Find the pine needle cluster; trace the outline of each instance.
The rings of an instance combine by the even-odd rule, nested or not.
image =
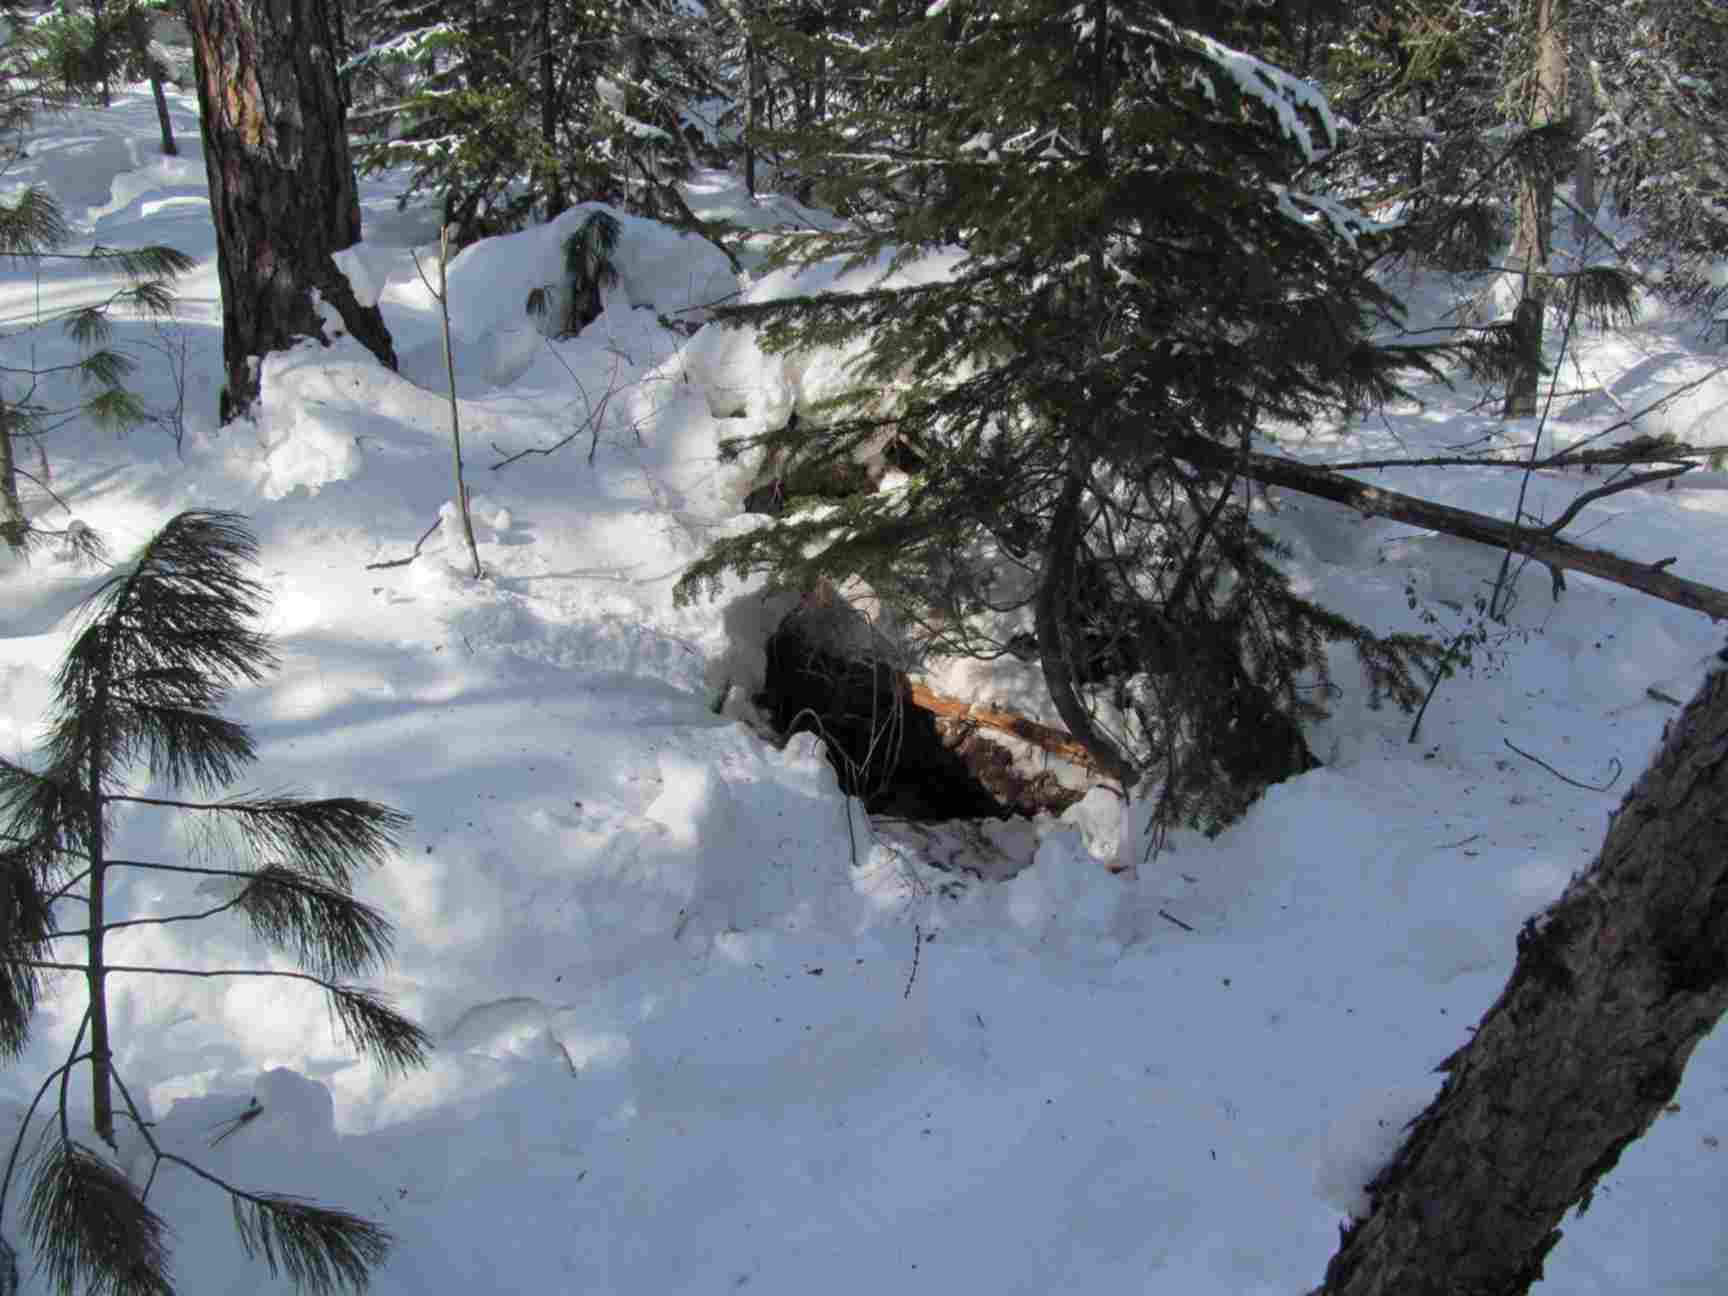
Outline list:
[[[8,201],[0,201],[0,256],[24,261],[73,260],[119,276],[125,281],[107,300],[72,308],[55,317],[67,336],[84,352],[76,362],[62,369],[9,369],[0,385],[0,537],[14,552],[26,553],[52,540],[66,546],[74,557],[96,563],[103,555],[96,534],[78,524],[56,531],[29,519],[21,496],[20,481],[29,481],[43,493],[51,493],[45,478],[32,475],[20,461],[23,448],[33,443],[44,466],[43,438],[66,422],[83,417],[102,427],[123,428],[145,419],[147,412],[137,396],[124,385],[136,362],[111,345],[111,311],[117,306],[156,318],[170,312],[173,299],[167,283],[195,262],[174,248],[158,245],[135,249],[115,249],[99,245],[78,253],[61,252],[73,233],[58,203],[46,188],[31,185]],[[70,377],[82,391],[69,402],[49,398],[52,377]],[[0,20],[8,12],[0,5]]]
[[[55,1287],[151,1296],[172,1291],[162,1221],[148,1208],[148,1194],[76,1133],[66,1097],[72,1072],[88,1070],[95,1138],[113,1147],[118,1121],[129,1122],[153,1154],[149,1183],[163,1163],[179,1166],[228,1192],[245,1249],[311,1292],[360,1291],[387,1249],[388,1235],[367,1221],[294,1198],[247,1193],[163,1148],[139,1112],[114,1061],[106,987],[116,975],[282,976],[323,990],[338,1028],[354,1049],[390,1072],[422,1064],[428,1037],[378,993],[343,980],[382,968],[392,948],[390,922],[352,894],[355,875],[387,859],[408,819],[387,806],[352,797],[313,799],[286,792],[214,796],[235,781],[257,758],[247,727],[219,714],[234,685],[261,681],[278,662],[267,637],[254,627],[267,593],[248,573],[257,545],[239,516],[198,510],[176,516],[90,595],[59,674],[48,735],[35,765],[0,760],[0,1047],[15,1057],[25,1045],[46,972],[77,972],[88,990],[85,1016],[67,1061],[45,1080],[30,1114],[53,1088],[59,1096],[31,1163],[26,1230]],[[104,939],[117,928],[212,919],[231,910],[245,918],[257,939],[292,958],[301,971],[124,965],[110,960]],[[172,863],[123,858],[114,852],[112,813],[123,804],[190,816],[226,854],[217,864],[207,849],[192,862]],[[232,898],[200,912],[126,917],[112,913],[111,873],[121,868],[219,879]],[[31,1125],[25,1118],[0,1188],[1,1211]],[[84,917],[81,928],[63,929],[57,916],[69,904]],[[141,779],[157,794],[132,792]]]

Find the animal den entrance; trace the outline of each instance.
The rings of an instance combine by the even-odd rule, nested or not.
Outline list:
[[[926,822],[1031,816],[1042,811],[1059,813],[1084,795],[1047,772],[1029,774],[1017,768],[1010,750],[985,736],[977,720],[940,714],[917,699],[929,697],[887,658],[890,648],[862,614],[842,603],[794,610],[767,641],[766,685],[756,701],[782,736],[811,731],[823,738],[843,791],[862,800],[869,814]]]

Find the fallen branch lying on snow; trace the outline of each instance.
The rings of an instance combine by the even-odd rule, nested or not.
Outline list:
[[[1653,563],[1636,562],[1607,551],[1574,544],[1556,537],[1550,528],[1532,528],[1391,491],[1297,461],[1263,453],[1247,452],[1198,439],[1181,441],[1174,453],[1200,466],[1238,472],[1263,484],[1283,487],[1352,507],[1367,515],[1385,517],[1530,557],[1556,570],[1577,570],[1704,613],[1715,619],[1728,618],[1728,591],[1671,575],[1665,570],[1672,558]],[[1564,587],[1556,574],[1556,595]]]

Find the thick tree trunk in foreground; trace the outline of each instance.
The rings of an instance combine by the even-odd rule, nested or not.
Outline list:
[[[396,362],[389,335],[377,307],[362,307],[330,256],[360,239],[361,219],[335,59],[336,39],[326,0],[187,0],[186,13],[194,50],[211,205],[217,231],[227,382],[222,401],[223,422],[246,411],[259,392],[258,365],[264,355],[310,335],[327,342],[314,293],[336,310],[347,330],[392,369]]]
[[[1571,1206],[1587,1207],[1594,1186],[1672,1099],[1692,1050],[1728,1007],[1728,670],[1714,670],[1696,698],[1670,726],[1658,755],[1618,810],[1597,860],[1549,910],[1524,926],[1511,980],[1468,1044],[1445,1063],[1450,1078],[1391,1163],[1368,1185],[1372,1213],[1348,1231],[1316,1296],[1519,1296],[1541,1277],[1544,1258],[1560,1237],[1558,1223]]]

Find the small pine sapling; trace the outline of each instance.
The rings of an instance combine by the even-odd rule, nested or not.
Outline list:
[[[602,209],[589,214],[563,244],[566,282],[563,286],[564,307],[559,336],[574,336],[599,317],[604,307],[603,290],[620,282],[614,259],[622,227],[616,217]],[[530,291],[526,304],[527,314],[544,319],[551,309],[555,294],[548,285]]]
[[[148,1204],[150,1186],[165,1163],[177,1165],[229,1194],[243,1249],[311,1292],[361,1291],[389,1248],[390,1235],[367,1220],[295,1198],[239,1189],[162,1146],[115,1065],[107,983],[115,976],[282,977],[322,988],[349,1044],[393,1073],[423,1064],[429,1039],[376,993],[346,980],[378,969],[390,955],[393,928],[383,916],[351,894],[355,872],[385,859],[408,818],[387,806],[354,798],[308,799],[288,793],[220,795],[257,756],[249,730],[219,713],[233,683],[257,683],[278,663],[268,639],[253,627],[267,592],[244,572],[257,547],[238,515],[189,511],[175,517],[93,593],[59,672],[49,733],[32,766],[0,760],[0,1049],[16,1058],[25,1045],[45,973],[72,972],[83,979],[88,1003],[66,1060],[44,1079],[14,1141],[0,1186],[2,1214],[36,1110],[51,1091],[57,1095],[26,1168],[31,1183],[22,1216],[32,1245],[52,1287],[142,1295],[172,1292],[164,1221]],[[209,919],[232,910],[247,919],[256,938],[293,956],[300,972],[112,963],[104,940],[119,929]],[[145,807],[189,816],[224,834],[234,849],[229,867],[123,859],[117,849],[115,811]],[[231,898],[197,913],[132,916],[115,913],[115,869],[201,876],[227,885]],[[130,1121],[152,1156],[142,1189],[100,1147],[82,1140],[69,1111],[69,1083],[80,1067],[88,1069],[95,1139],[117,1150],[116,1121]],[[63,928],[58,916],[71,905],[82,921]],[[160,795],[130,792],[140,776]]]

